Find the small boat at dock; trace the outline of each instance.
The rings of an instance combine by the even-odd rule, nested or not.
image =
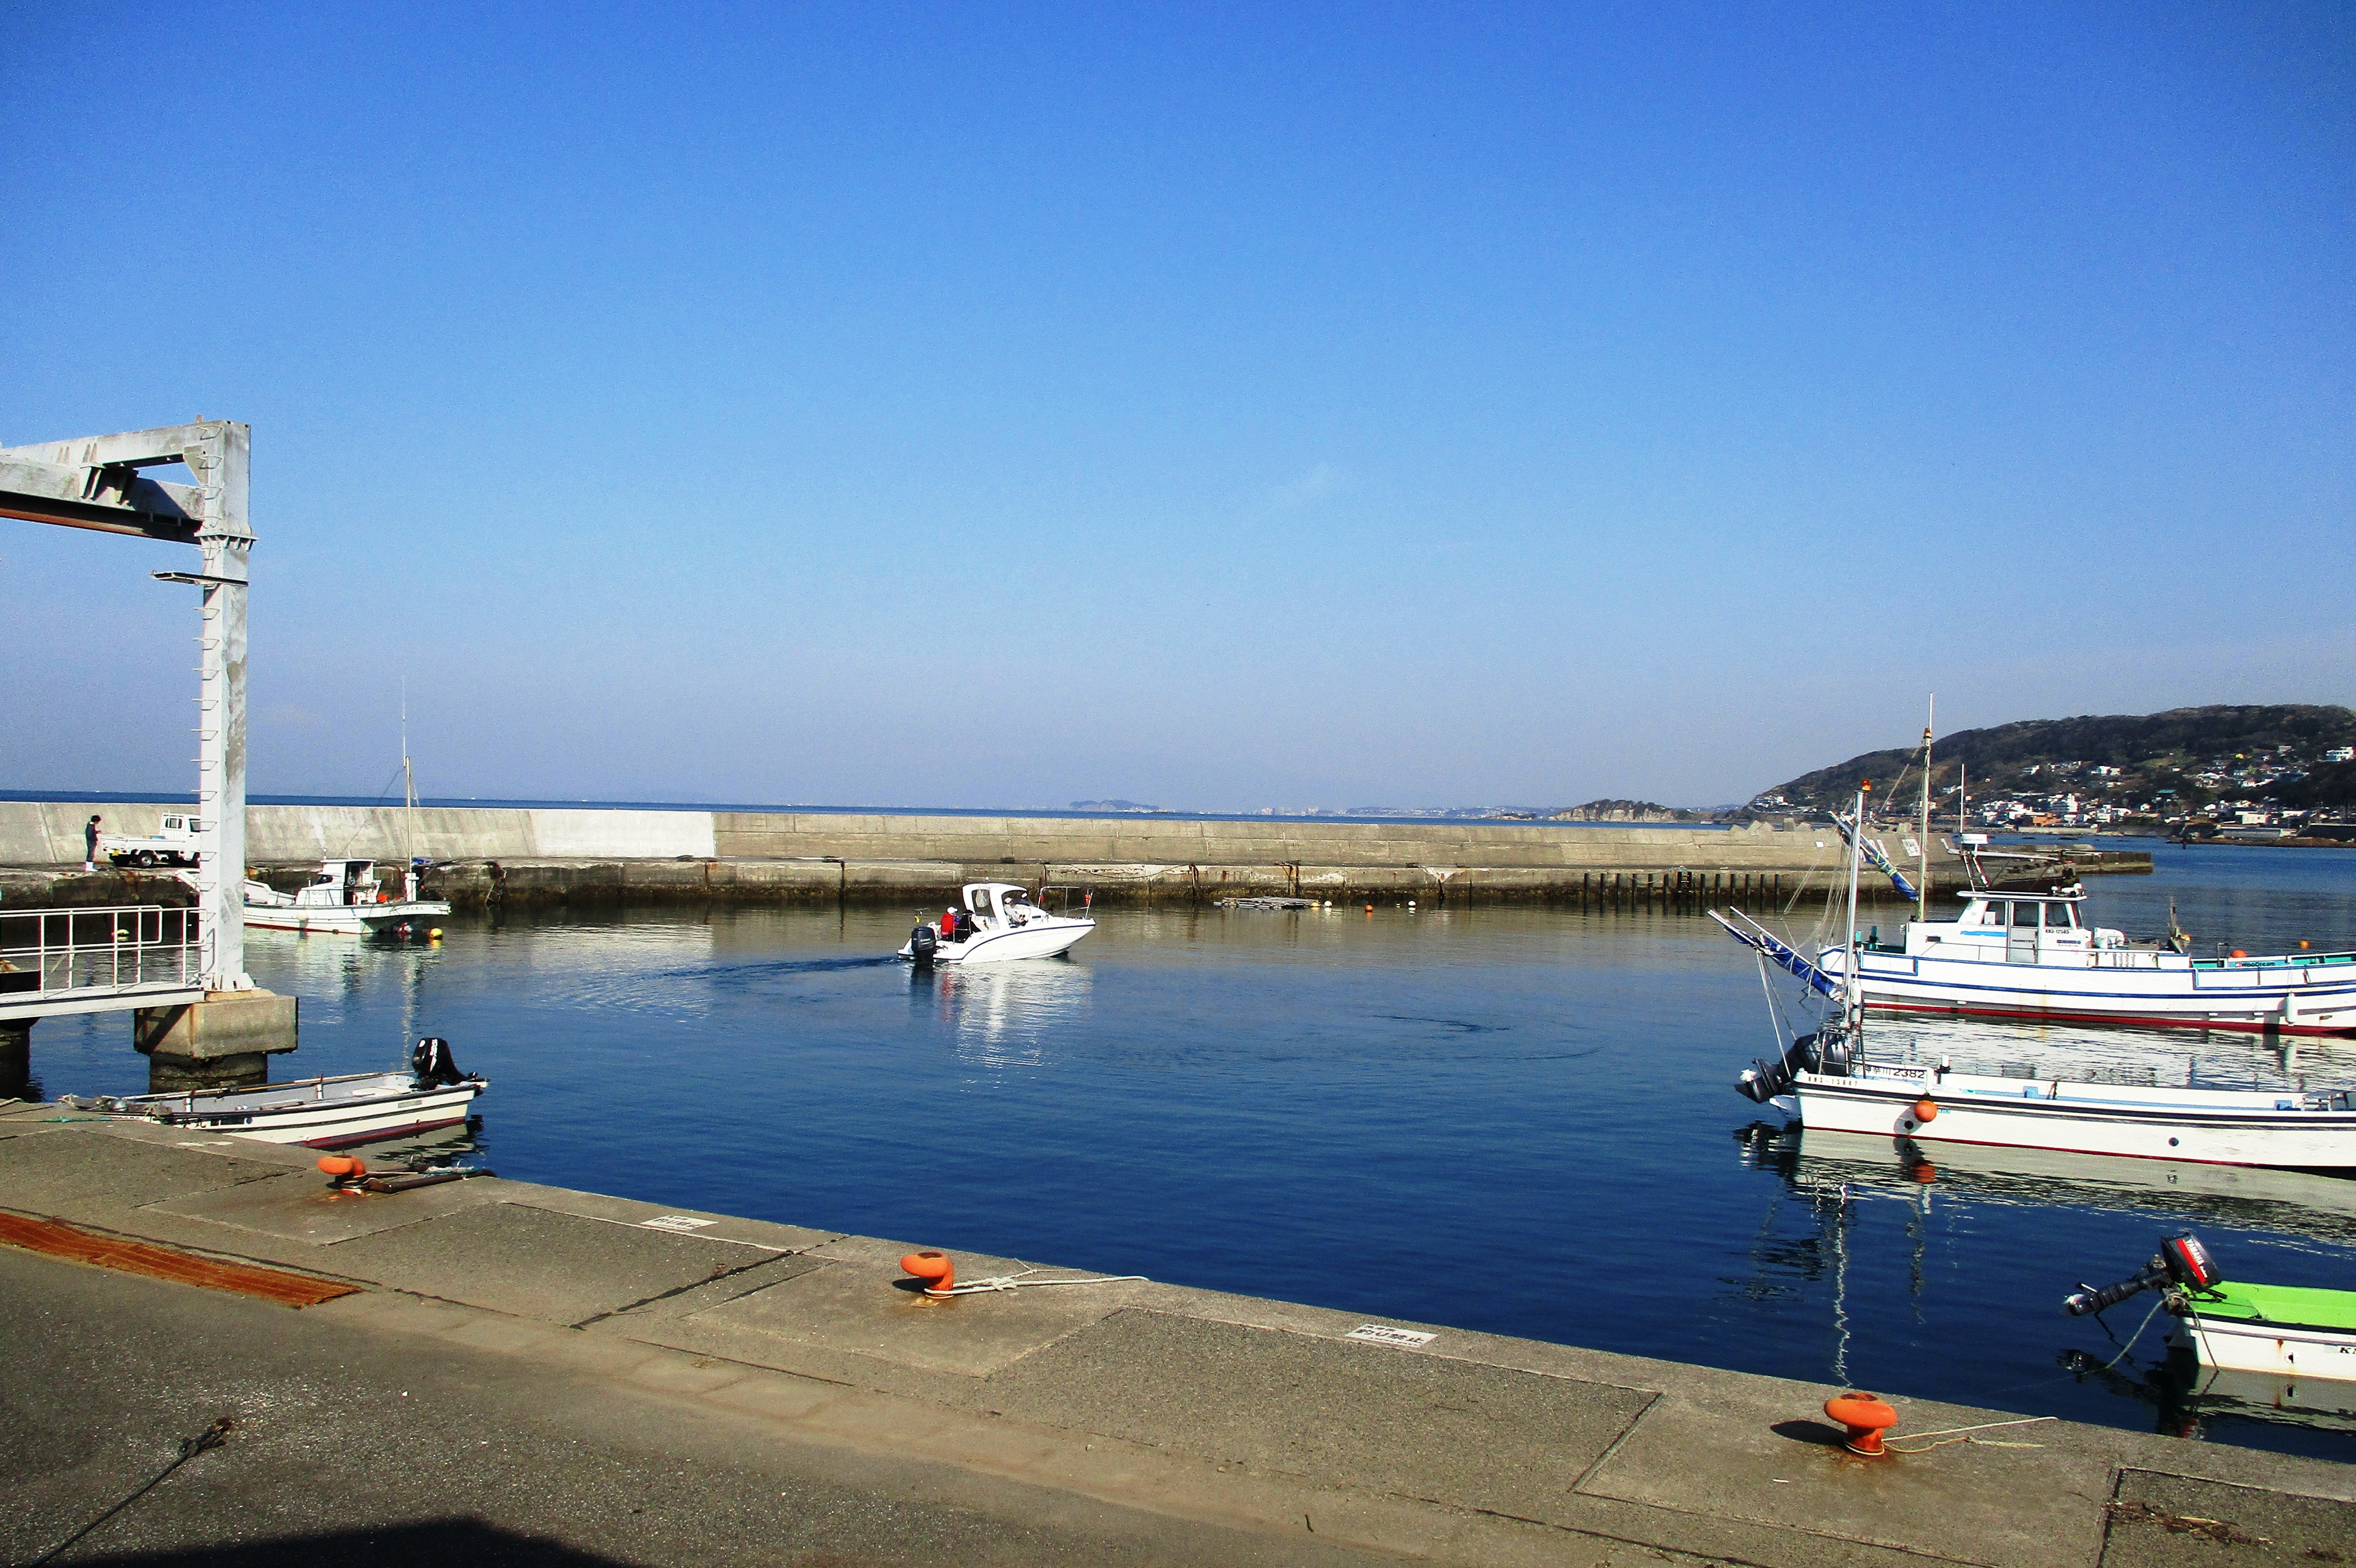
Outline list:
[[[457,1072],[444,1040],[420,1040],[411,1070],[327,1076],[272,1084],[127,1096],[65,1097],[59,1102],[73,1110],[124,1120],[143,1120],[177,1128],[211,1131],[257,1141],[328,1148],[402,1136],[465,1124],[474,1101],[489,1086],[484,1078]]]
[[[2226,1281],[2199,1238],[2188,1233],[2166,1239],[2151,1263],[2137,1275],[2105,1287],[2083,1286],[2066,1299],[2063,1308],[2072,1316],[2097,1314],[2147,1290],[2159,1293],[2158,1307],[2175,1318],[2170,1347],[2190,1352],[2204,1369],[2356,1382],[2356,1291]]]

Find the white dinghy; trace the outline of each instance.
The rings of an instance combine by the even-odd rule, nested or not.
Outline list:
[[[60,1103],[75,1110],[273,1143],[330,1148],[417,1134],[466,1123],[473,1101],[489,1086],[484,1078],[457,1072],[446,1040],[429,1037],[416,1042],[412,1070],[320,1077],[273,1084],[130,1096],[64,1097]]]
[[[1066,953],[1096,928],[1093,918],[1050,913],[1031,901],[1026,890],[1012,883],[967,884],[963,889],[964,912],[954,923],[954,930],[945,934],[939,923],[920,923],[897,955],[918,963],[958,964],[998,962],[1055,956]]]

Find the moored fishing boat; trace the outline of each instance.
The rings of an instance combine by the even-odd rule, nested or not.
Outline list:
[[[308,933],[360,935],[413,926],[451,914],[448,902],[417,898],[419,873],[414,862],[403,877],[403,896],[394,900],[383,887],[369,859],[326,860],[307,884],[289,894],[254,880],[244,882],[245,923],[249,926]]]
[[[489,1086],[481,1077],[458,1072],[443,1040],[420,1040],[410,1070],[319,1077],[273,1084],[130,1096],[64,1097],[61,1103],[75,1110],[266,1142],[327,1148],[398,1137],[466,1123],[474,1100]]]
[[[1762,1061],[1741,1073],[1737,1088],[1752,1101],[1794,1109],[1804,1127],[1912,1138],[1920,1143],[1952,1142],[2295,1169],[2356,1169],[2356,1093],[2350,1088],[2215,1088],[2108,1082],[2062,1073],[1957,1072],[1945,1058],[1934,1064],[1871,1061],[1867,1058],[1856,917],[1860,854],[1852,837],[1848,868],[1848,939],[1841,965],[1815,963],[1739,913],[1711,912],[1726,931],[1839,1005],[1838,1016],[1813,1032],[1798,1036],[1773,1063]]]

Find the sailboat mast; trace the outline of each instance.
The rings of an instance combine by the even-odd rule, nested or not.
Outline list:
[[[1935,711],[1935,694],[1932,694],[1926,714],[1926,725],[1923,733],[1922,758],[1923,773],[1922,795],[1920,837],[1920,874],[1917,885],[1918,896],[1918,922],[1928,922],[1927,905],[1930,888],[1929,863],[1933,747],[1933,733]]]
[[[404,671],[401,684],[401,743],[404,785],[403,845],[403,875],[404,899],[414,900],[416,889],[416,874],[413,838],[413,817],[415,804],[412,766],[407,737],[406,718],[406,687]]]

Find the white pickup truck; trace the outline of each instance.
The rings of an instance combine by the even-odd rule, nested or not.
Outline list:
[[[198,866],[200,856],[202,824],[198,817],[169,813],[162,817],[160,831],[152,837],[137,837],[117,835],[102,835],[98,843],[99,855],[117,867]]]

